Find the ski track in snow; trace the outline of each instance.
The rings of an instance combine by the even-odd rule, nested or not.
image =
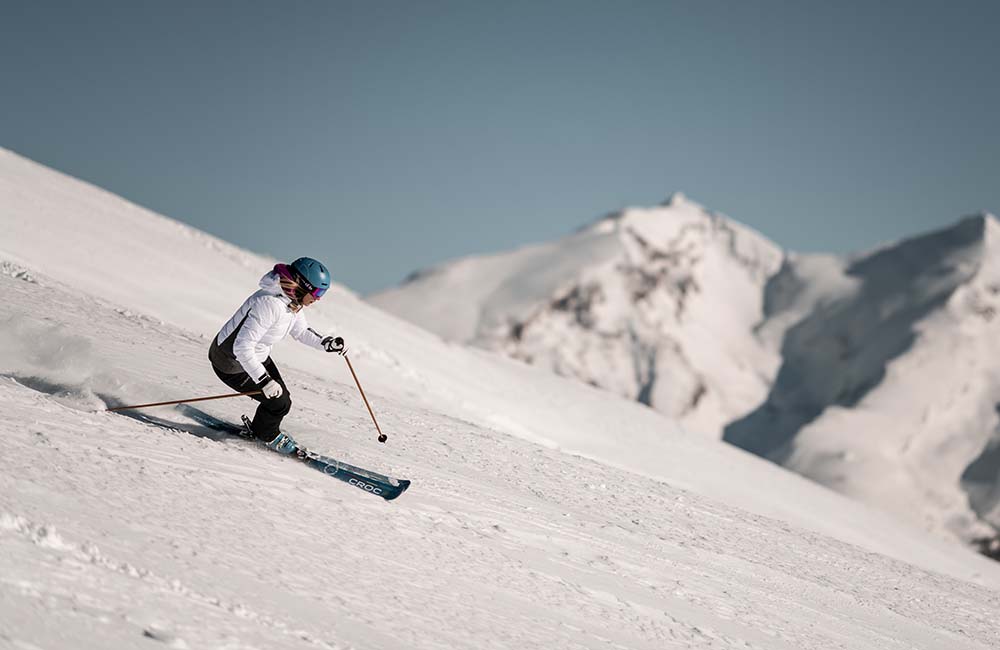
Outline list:
[[[349,462],[413,479],[413,487],[399,500],[388,504],[297,463],[234,440],[215,441],[96,411],[93,393],[165,390],[174,395],[222,392],[205,359],[206,341],[165,324],[124,313],[97,299],[76,298],[58,288],[0,274],[0,323],[20,322],[40,333],[34,344],[55,347],[56,357],[0,376],[0,437],[0,645],[18,648],[121,648],[162,646],[173,648],[790,648],[997,648],[1000,593],[928,571],[671,486],[376,394],[390,443],[379,446],[352,384],[313,385],[306,373],[283,367],[297,404],[287,424],[301,442]],[[55,367],[68,356],[94,371],[64,380]],[[232,419],[253,405],[226,400],[205,409]],[[87,340],[73,330],[80,322],[102,332],[102,341]],[[150,414],[182,421],[172,410],[159,408]]]

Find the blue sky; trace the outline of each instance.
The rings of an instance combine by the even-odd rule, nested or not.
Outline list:
[[[789,249],[846,252],[947,224],[972,211],[1000,212],[1000,47],[1000,2],[594,2],[590,0],[477,2],[39,2],[3,3],[0,27],[0,145],[253,250],[284,258],[311,255],[327,261],[336,279],[362,294],[390,286],[415,269],[460,256],[556,238],[621,206],[657,204],[675,190],[750,225]]]

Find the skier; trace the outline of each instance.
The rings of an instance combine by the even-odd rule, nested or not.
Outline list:
[[[260,390],[262,394],[252,396],[259,404],[250,426],[252,435],[280,453],[288,454],[297,450],[297,444],[291,437],[280,432],[280,423],[292,408],[287,386],[269,355],[272,346],[289,334],[298,341],[321,350],[342,355],[347,354],[343,338],[321,335],[309,327],[301,310],[319,300],[330,286],[330,275],[323,263],[308,257],[302,257],[289,264],[278,264],[260,280],[260,290],[249,296],[211,342],[209,357],[216,375],[228,386],[240,392]]]

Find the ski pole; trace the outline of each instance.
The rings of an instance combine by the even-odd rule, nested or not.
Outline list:
[[[171,401],[126,406],[122,406],[105,409],[109,412],[125,410],[186,403],[235,397],[240,396],[251,396],[260,394],[263,392],[259,390],[250,392],[226,394],[206,397],[194,398]]]
[[[359,390],[377,430],[379,434],[378,439],[379,443],[385,443],[387,439],[386,435],[382,433],[369,403],[362,388],[355,372],[349,359],[345,353],[344,358],[347,364]]]

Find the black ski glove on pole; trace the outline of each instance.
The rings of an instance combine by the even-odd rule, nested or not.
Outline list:
[[[346,354],[347,351],[343,337],[336,337],[328,336],[322,339],[321,344],[327,352],[336,353],[342,356]]]

